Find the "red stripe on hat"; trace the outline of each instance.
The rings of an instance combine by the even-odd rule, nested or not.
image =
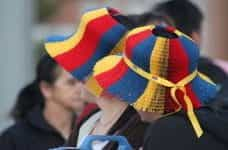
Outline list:
[[[95,78],[102,88],[106,89],[116,82],[122,78],[127,71],[128,69],[128,67],[124,61],[125,60],[121,60],[116,66],[111,69],[96,76],[95,77]]]
[[[147,29],[149,30],[146,30],[142,32],[140,32],[131,36],[130,35],[126,42],[126,48],[125,53],[128,58],[131,58],[133,49],[142,41],[149,37],[150,36],[152,36],[151,32],[152,34],[151,30]]]
[[[84,34],[82,39],[81,40],[78,45],[77,45],[69,51],[63,54],[56,56],[55,58],[60,64],[60,65],[64,66],[67,71],[71,71],[76,69],[82,65],[94,54],[96,49],[99,44],[99,42],[103,35],[110,29],[115,25],[118,23],[118,22],[114,20],[111,16],[107,15],[103,16],[91,21],[87,26]]]
[[[170,50],[169,50],[168,69],[168,80],[169,80],[175,83],[179,81],[185,77],[190,74],[189,71],[189,58],[182,45],[178,39],[170,39],[170,43],[169,46]],[[177,107],[177,106],[174,101],[171,97],[170,94],[170,90],[167,90],[166,93],[166,100],[167,98],[166,105],[166,109],[168,112],[171,111],[175,110]],[[190,85],[188,84],[186,87],[187,93],[188,95],[192,101],[194,108],[198,108],[200,105],[200,103],[198,99],[192,90]],[[183,94],[179,89],[176,93],[177,98],[185,110],[186,110],[186,105],[184,101]],[[177,63],[180,62],[182,63]]]

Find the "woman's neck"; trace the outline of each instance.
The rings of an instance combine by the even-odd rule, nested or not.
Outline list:
[[[142,121],[146,122],[150,122],[151,123],[157,120],[162,117],[162,114],[158,112],[147,112],[138,110],[138,112],[140,116]]]
[[[59,106],[61,105],[55,103],[49,102],[45,104],[44,112],[43,110],[44,117],[50,125],[56,129],[62,136],[63,138],[67,140],[69,136],[71,131],[73,118],[74,114],[70,111],[66,109],[62,106]]]
[[[126,109],[128,106],[128,104],[117,99],[102,99],[104,98],[97,100],[97,103],[100,108],[102,112],[101,118],[99,120],[96,125],[92,134],[106,134],[109,130],[116,122],[120,117]]]

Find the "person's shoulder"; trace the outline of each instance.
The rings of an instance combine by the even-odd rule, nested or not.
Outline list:
[[[186,123],[187,117],[186,113],[181,112],[177,112],[179,113],[176,113],[172,115],[165,116],[159,119],[157,122],[159,124],[169,123],[174,121],[176,124],[177,126],[177,124],[181,124]]]
[[[20,149],[19,147],[21,146],[20,143],[24,143],[24,141],[26,141],[31,137],[29,131],[30,133],[30,128],[27,122],[25,121],[20,121],[18,122],[17,122],[3,131],[0,135],[0,145],[1,149],[8,150],[16,149]]]
[[[15,133],[16,133],[16,130],[20,131],[19,130],[19,124],[15,124],[11,126],[4,130],[0,135],[0,147],[6,149],[10,149],[11,146],[12,148],[15,144],[15,137],[17,137]]]
[[[176,133],[176,131],[179,131],[187,129],[189,127],[188,123],[189,123],[186,115],[181,113],[178,113],[176,114],[164,117],[161,118],[153,123],[149,126],[148,131],[157,132],[161,131],[165,133]]]
[[[4,138],[10,137],[13,133],[14,129],[15,130],[16,127],[17,126],[13,125],[9,127],[4,130],[0,133],[0,139],[2,140]]]
[[[179,145],[180,148],[185,148],[183,147],[188,146],[192,147],[191,143],[197,140],[193,130],[189,121],[186,115],[181,113],[178,113],[173,115],[162,118],[156,121],[149,126],[146,132],[144,144],[146,150],[151,148],[151,147],[163,150],[168,149],[174,149],[178,148],[175,146]]]
[[[27,126],[24,121],[19,121],[21,122],[17,122],[4,130],[1,134],[1,137],[14,136],[17,134],[19,133],[17,132],[23,132],[23,131],[26,127]]]

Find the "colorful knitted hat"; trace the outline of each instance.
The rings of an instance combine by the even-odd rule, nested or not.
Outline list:
[[[121,49],[122,50],[121,46],[121,42],[123,37],[127,31],[127,27],[122,24],[118,21],[118,17],[121,16],[117,10],[110,8],[100,8],[102,9],[93,10],[86,13],[82,16],[77,32],[73,34],[69,37],[59,36],[53,36],[48,38],[46,44],[45,42],[45,47],[49,55],[55,59],[66,71],[70,72],[73,76],[79,80],[82,80],[91,73],[92,69],[95,64],[97,60],[111,53],[115,53],[117,51]]]
[[[98,95],[107,94],[118,97],[124,101],[134,105],[136,109],[149,112],[159,112],[165,114],[176,112],[182,109],[186,111],[196,131],[198,137],[203,134],[193,110],[201,107],[203,103],[207,102],[216,95],[216,86],[209,78],[197,71],[197,68],[199,56],[199,50],[197,46],[190,38],[179,31],[171,27],[153,26],[146,26],[144,27],[136,28],[127,34],[124,52],[123,56],[108,56],[99,61],[95,66],[93,77],[97,83],[97,87],[91,86],[91,91]]]

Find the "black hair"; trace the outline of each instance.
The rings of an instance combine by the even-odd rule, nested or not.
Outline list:
[[[127,16],[120,13],[116,10],[112,8],[108,8],[108,10],[111,16],[121,24],[125,26],[128,30],[130,30],[136,27],[133,21]]]
[[[47,55],[46,54],[42,56],[36,68],[36,75],[35,80],[23,88],[22,89],[19,93],[17,97],[16,102],[12,110],[11,111],[11,115],[13,119],[17,121],[19,120],[23,120],[30,111],[36,106],[44,107],[44,97],[41,92],[39,86],[39,85],[41,81],[44,81],[50,84],[53,84],[57,78],[57,65],[55,61]]]
[[[136,27],[136,25],[133,20],[130,20],[132,19],[127,16],[123,15],[116,15],[118,16],[113,16],[117,21],[123,25],[129,30],[130,30]]]
[[[190,36],[194,31],[198,32],[201,30],[201,26],[203,19],[203,15],[200,9],[194,4],[188,0],[169,0],[169,1],[158,3],[152,10],[152,12],[168,18],[173,21],[175,27],[186,34]]]
[[[163,22],[169,25],[172,25],[168,19],[163,16],[160,15],[153,12],[145,12],[141,14],[132,14],[128,15],[128,18],[133,22],[136,27],[147,25],[147,24],[152,23],[156,21],[161,22],[159,23],[163,23]]]
[[[154,31],[152,31],[154,35],[163,37],[173,39],[174,38],[178,38],[178,35],[172,32],[166,31],[168,30],[164,27],[160,27],[158,26],[154,29],[152,30]]]

